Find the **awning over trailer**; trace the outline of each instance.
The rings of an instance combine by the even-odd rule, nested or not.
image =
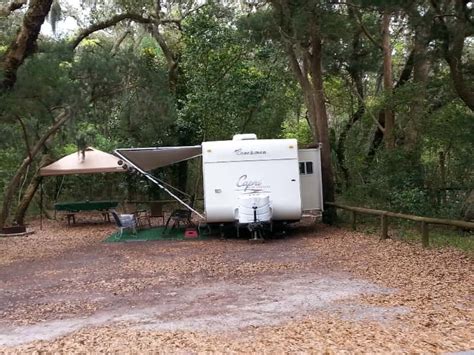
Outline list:
[[[149,171],[157,168],[162,167],[197,157],[202,154],[202,149],[200,145],[198,146],[163,147],[143,148],[117,149],[116,152],[135,165],[145,171]]]
[[[102,173],[125,172],[118,164],[119,159],[112,154],[106,153],[91,147],[87,147],[85,151],[84,158],[81,153],[76,152],[66,156],[47,166],[40,169],[40,176],[53,176],[64,175],[81,174]]]

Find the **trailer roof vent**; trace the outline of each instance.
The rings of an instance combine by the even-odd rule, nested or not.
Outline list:
[[[250,134],[238,134],[234,135],[232,140],[234,141],[241,140],[255,140],[257,139],[257,135],[253,133],[248,133]]]

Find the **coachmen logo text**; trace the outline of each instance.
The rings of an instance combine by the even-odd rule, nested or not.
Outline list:
[[[259,151],[260,150],[243,150],[241,147],[240,149],[236,149],[234,152],[237,154],[235,155],[263,155],[267,154],[267,152],[263,150]]]

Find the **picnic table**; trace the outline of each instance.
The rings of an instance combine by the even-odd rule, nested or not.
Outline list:
[[[109,210],[118,206],[118,201],[108,200],[102,201],[85,201],[67,202],[55,203],[54,205],[55,211],[65,212],[69,225],[71,222],[75,223],[75,214],[79,212],[88,211],[100,211],[104,217],[105,221],[110,221]]]

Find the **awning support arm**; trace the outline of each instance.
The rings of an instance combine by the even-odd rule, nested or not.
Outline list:
[[[114,150],[114,153],[118,156],[125,162],[127,163],[127,165],[132,167],[142,174],[144,176],[150,181],[157,185],[160,188],[166,192],[172,197],[184,206],[189,210],[199,216],[200,218],[205,219],[205,217],[200,213],[194,209],[181,199],[172,192],[167,188],[160,183],[160,181],[151,174],[145,171],[129,160],[122,155],[118,150]]]

